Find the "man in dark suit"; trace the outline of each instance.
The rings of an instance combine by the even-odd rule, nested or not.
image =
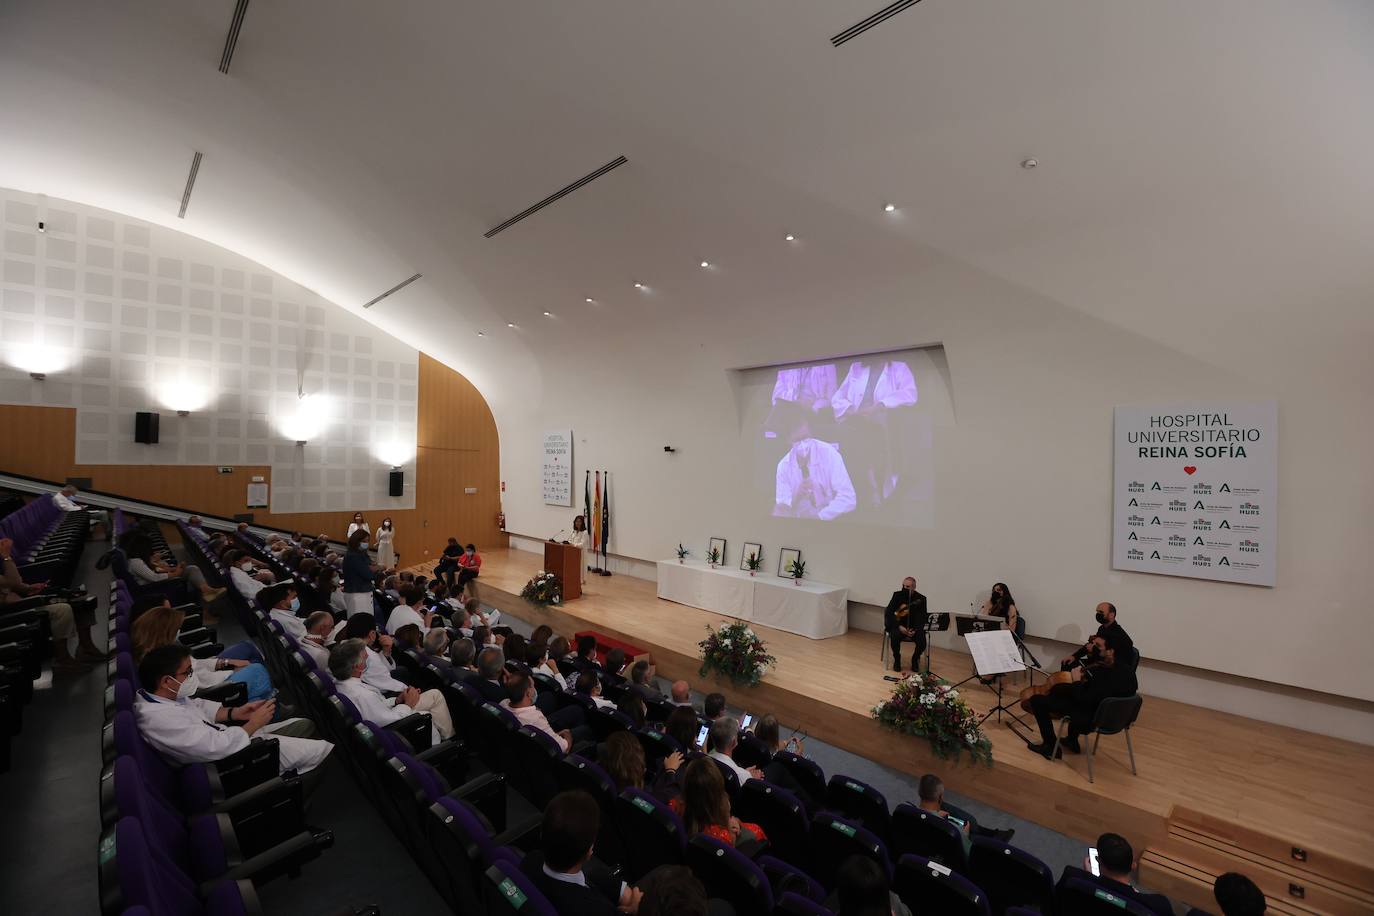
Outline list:
[[[1094,636],[1090,641],[1088,654],[1083,658],[1084,664],[1071,668],[1073,683],[1053,686],[1048,693],[1031,697],[1029,703],[1040,730],[1042,742],[1029,747],[1048,759],[1054,754],[1055,734],[1052,716],[1069,716],[1070,722],[1062,747],[1074,753],[1080,753],[1078,735],[1090,727],[1098,706],[1103,699],[1114,697],[1129,697],[1137,692],[1137,683],[1128,639],[1112,634],[1113,641],[1101,636]]]
[[[1095,635],[1101,637],[1114,645],[1125,659],[1133,645],[1133,641],[1117,621],[1117,610],[1111,602],[1103,602],[1098,604],[1095,610],[1095,619],[1099,625]],[[1061,669],[1068,670],[1087,656],[1091,650],[1091,640],[1071,655],[1061,660]]]
[[[655,670],[654,666],[647,661],[641,660],[631,666],[630,691],[640,697],[647,703],[651,701],[664,699],[663,695],[658,691],[653,681]]]
[[[606,654],[601,677],[604,690],[609,691],[624,686],[628,683],[623,674],[627,660],[625,651],[617,647],[609,650]]]
[[[504,686],[505,674],[503,653],[499,647],[488,646],[479,653],[477,659],[478,677],[469,682],[481,695],[485,701],[498,705],[508,697]]]
[[[603,868],[588,867],[599,828],[601,813],[598,803],[585,791],[568,791],[555,796],[544,810],[540,849],[529,853],[521,863],[521,868],[561,916],[615,916],[617,909],[636,912],[642,893],[616,878]]]
[[[921,655],[926,649],[927,598],[915,590],[917,579],[909,576],[903,580],[901,589],[893,593],[884,613],[884,627],[892,649],[894,672],[902,671],[901,656],[901,644],[905,641],[912,641],[917,645],[911,668],[916,670]]]
[[[1066,866],[1060,880],[1060,886],[1069,878],[1077,878],[1099,887],[1113,895],[1136,902],[1160,916],[1172,916],[1173,908],[1169,898],[1163,895],[1138,891],[1130,882],[1134,861],[1133,849],[1125,838],[1112,832],[1100,836],[1097,841],[1099,876],[1092,875],[1089,871],[1071,866]]]

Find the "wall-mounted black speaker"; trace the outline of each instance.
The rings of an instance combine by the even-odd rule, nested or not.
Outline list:
[[[159,431],[160,415],[152,412],[137,412],[135,420],[135,442],[147,444],[157,444],[159,440]]]
[[[389,477],[389,495],[393,497],[399,497],[403,495],[404,489],[404,472],[398,468],[390,472]]]

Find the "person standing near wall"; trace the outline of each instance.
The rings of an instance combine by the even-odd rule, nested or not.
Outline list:
[[[377,564],[379,568],[386,570],[394,568],[396,564],[397,558],[394,547],[394,541],[395,533],[391,517],[385,517],[375,535],[377,544]]]

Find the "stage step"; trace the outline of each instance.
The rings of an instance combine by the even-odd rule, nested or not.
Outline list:
[[[1216,876],[1229,871],[1241,872],[1256,882],[1268,899],[1270,912],[1278,914],[1347,916],[1374,912],[1374,869],[1313,848],[1297,846],[1275,835],[1232,823],[1177,805],[1171,812],[1166,840],[1147,849],[1140,860],[1140,880],[1143,885],[1203,909],[1215,909],[1212,888]]]

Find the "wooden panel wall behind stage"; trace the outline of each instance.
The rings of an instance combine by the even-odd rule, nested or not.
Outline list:
[[[421,352],[417,410],[416,509],[390,512],[397,531],[397,549],[407,565],[437,555],[450,535],[487,547],[507,545],[506,535],[499,531],[499,445],[494,418],[483,397],[465,377]],[[150,465],[75,465],[75,409],[0,404],[0,470],[59,482],[69,477],[90,477],[95,490],[228,517],[245,511],[246,486],[255,474],[271,480],[271,467],[236,465],[233,474],[219,475],[215,466]],[[255,520],[266,526],[328,534],[342,540],[352,512],[274,514],[254,509]],[[374,510],[366,514],[374,529],[385,513]],[[463,495],[468,486],[478,489],[475,495]]]

